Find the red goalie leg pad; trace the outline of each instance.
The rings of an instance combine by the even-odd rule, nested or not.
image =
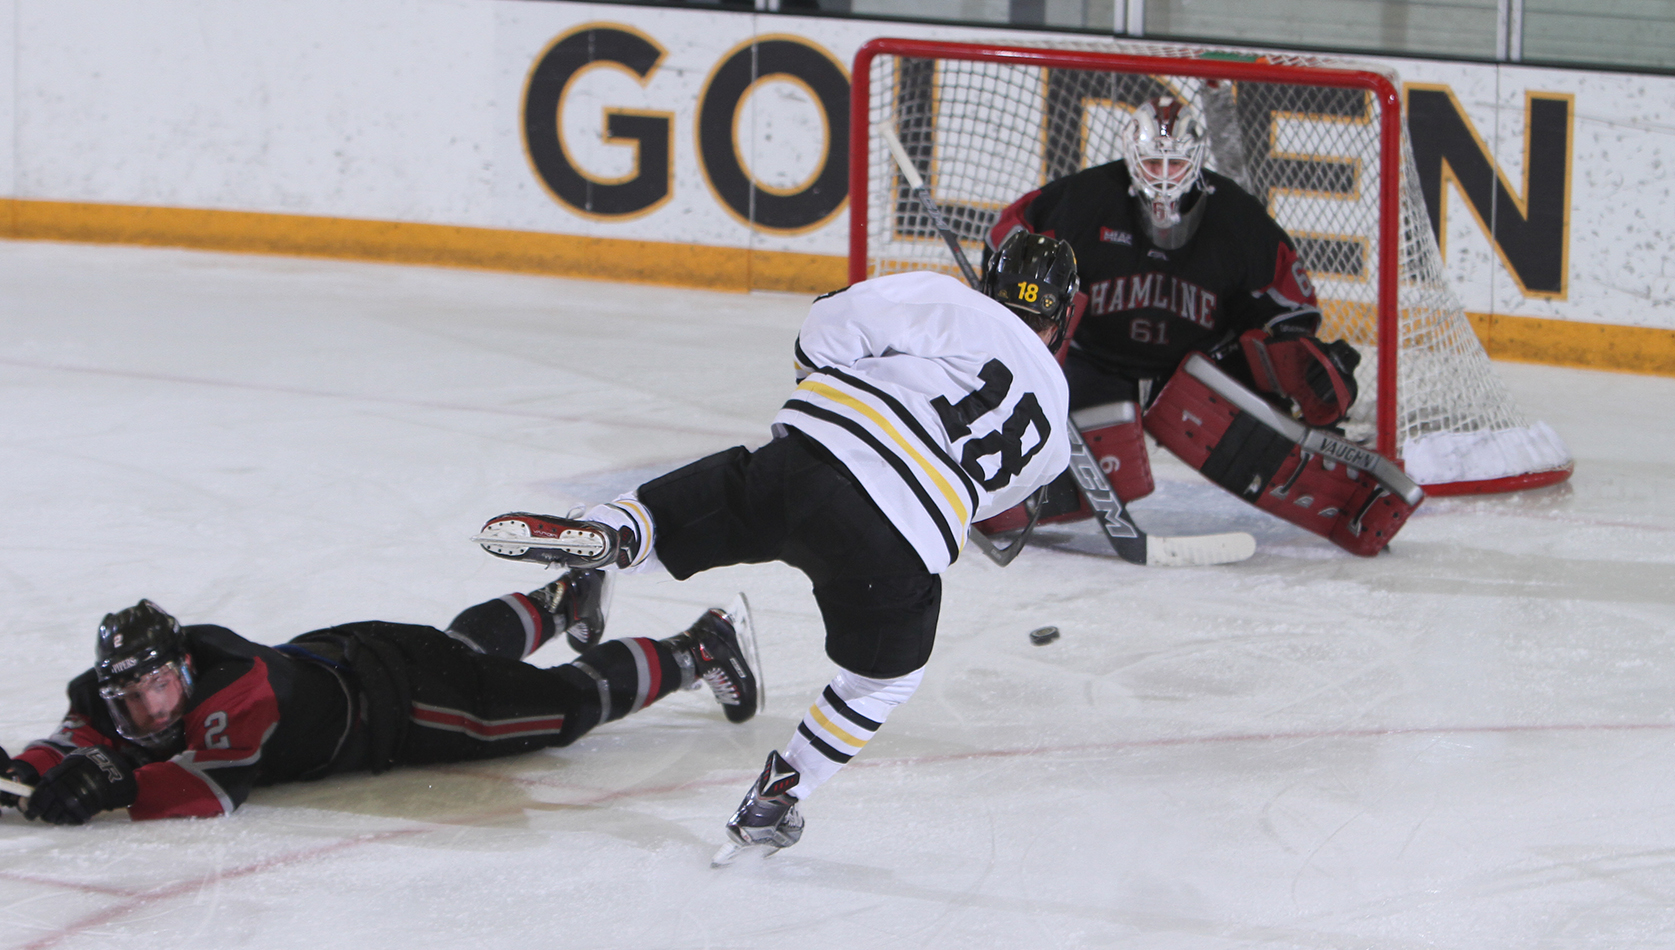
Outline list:
[[[1138,403],[1127,401],[1089,407],[1073,412],[1070,418],[1080,431],[1093,456],[1097,459],[1119,499],[1127,504],[1151,494],[1155,487],[1149,463]]]
[[[1093,513],[1079,492],[1072,477],[1066,472],[1048,485],[1048,496],[1036,524],[1047,524],[1069,522],[1091,518]],[[974,523],[974,527],[986,535],[991,535],[1024,529],[1029,519],[1026,505],[1019,504],[990,518]]]
[[[1187,373],[1174,373],[1144,417],[1145,428],[1165,447],[1214,482],[1256,507],[1323,537],[1357,555],[1370,556],[1381,550],[1401,527],[1414,506],[1385,490],[1370,474],[1304,450],[1292,440],[1236,406]]]
[[[1371,557],[1383,549],[1411,514],[1415,507],[1384,489],[1372,475],[1309,452],[1299,471],[1298,463],[1306,454],[1294,444],[1286,459],[1255,504],[1259,508],[1320,535],[1352,554]]]
[[[1079,410],[1071,414],[1072,421],[1081,431],[1085,441],[1106,474],[1120,500],[1127,503],[1151,494],[1155,487],[1150,469],[1138,407],[1135,402],[1118,402]],[[1037,524],[1064,523],[1092,518],[1093,512],[1067,472],[1049,486],[1048,498]],[[975,527],[988,536],[1026,527],[1028,516],[1025,505],[1018,505],[991,518],[975,523]]]

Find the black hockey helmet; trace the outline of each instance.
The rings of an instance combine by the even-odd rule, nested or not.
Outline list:
[[[177,620],[148,599],[142,599],[135,606],[105,615],[98,629],[96,652],[96,675],[101,686],[114,681],[135,679],[172,660],[184,659],[186,651],[185,637]]]
[[[1034,330],[1056,329],[1049,348],[1055,351],[1063,341],[1079,283],[1075,253],[1068,242],[1019,229],[1007,236],[986,262],[980,291],[1007,306]]]
[[[146,598],[134,606],[105,616],[98,629],[95,669],[101,695],[105,700],[120,735],[150,748],[159,749],[174,743],[181,734],[181,719],[189,702],[192,686],[192,673],[186,638],[177,620]]]

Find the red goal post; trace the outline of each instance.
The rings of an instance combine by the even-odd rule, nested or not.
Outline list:
[[[1403,127],[1401,94],[1393,74],[1364,65],[1303,55],[1114,41],[1011,46],[884,38],[865,43],[854,59],[850,104],[850,282],[910,268],[955,271],[948,254],[900,180],[878,129],[890,122],[975,263],[988,226],[1006,204],[1055,177],[1118,158],[1114,137],[1130,109],[1149,94],[1166,91],[1197,103],[1212,127],[1212,166],[1255,193],[1293,236],[1321,294],[1325,338],[1341,335],[1362,349],[1361,397],[1349,433],[1404,463],[1432,495],[1508,491],[1556,483],[1571,474],[1569,454],[1549,427],[1525,421],[1496,375],[1441,274],[1441,259],[1420,199]]]

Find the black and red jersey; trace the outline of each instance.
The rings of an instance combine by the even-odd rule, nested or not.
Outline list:
[[[1098,368],[1134,379],[1154,379],[1169,376],[1188,352],[1208,349],[1249,329],[1287,325],[1314,334],[1321,317],[1315,293],[1291,240],[1258,200],[1227,178],[1207,170],[1196,200],[1208,202],[1194,236],[1181,248],[1167,251],[1151,244],[1142,220],[1143,212],[1129,193],[1130,179],[1123,160],[1060,178],[1020,198],[1003,212],[990,234],[991,247],[1017,227],[1068,241],[1076,252],[1082,292],[1089,298],[1072,345]]]
[[[346,684],[328,665],[305,660],[253,642],[217,625],[191,625],[183,628],[193,666],[194,685],[178,748],[155,752],[120,738],[91,669],[74,679],[68,687],[70,708],[57,733],[30,746],[17,756],[44,773],[76,747],[98,745],[119,749],[140,765],[135,772],[139,795],[129,810],[131,818],[208,817],[230,813],[244,801],[253,787],[324,773],[346,737],[350,706]]]

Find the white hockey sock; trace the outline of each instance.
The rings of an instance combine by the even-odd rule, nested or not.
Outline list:
[[[661,563],[656,556],[654,545],[655,529],[651,513],[638,499],[636,492],[630,491],[607,503],[595,506],[585,513],[583,519],[605,524],[620,531],[625,528],[631,532],[636,540],[636,548],[628,565],[620,569],[622,573],[640,573],[662,568]]]
[[[800,800],[807,798],[864,747],[886,720],[891,711],[913,695],[923,677],[923,668],[903,676],[889,679],[872,679],[845,671],[839,673],[807,711],[787,747],[783,757],[800,773],[799,782],[790,792]]]

